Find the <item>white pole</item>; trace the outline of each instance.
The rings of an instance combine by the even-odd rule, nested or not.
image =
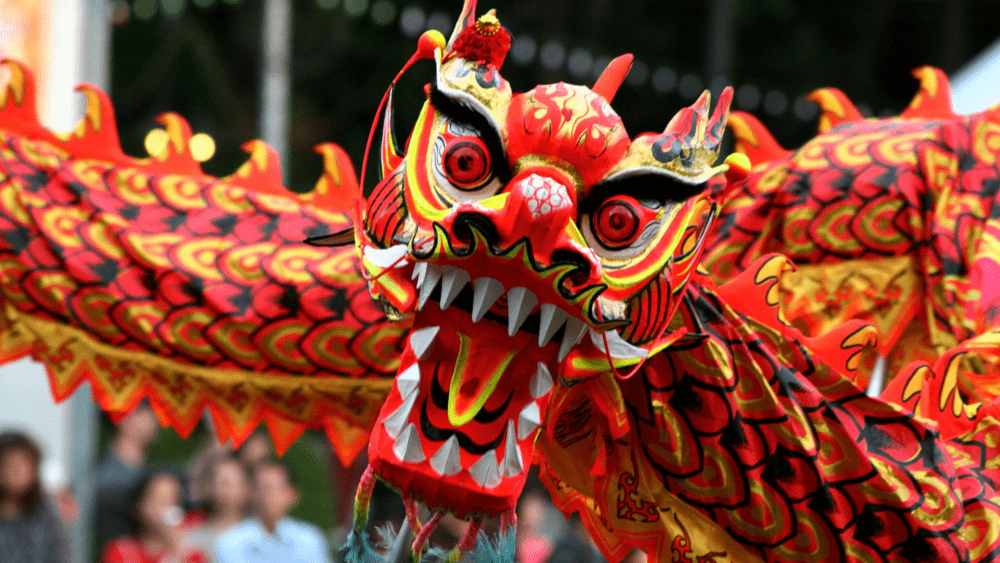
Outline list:
[[[287,182],[289,118],[291,38],[291,2],[287,0],[265,0],[264,10],[263,35],[262,99],[260,120],[261,138],[275,149],[280,158],[283,180]]]
[[[69,399],[69,444],[68,459],[80,516],[70,535],[71,562],[84,563],[90,560],[92,546],[96,481],[96,465],[98,422],[97,407],[93,400],[90,385],[85,383]],[[63,2],[71,1],[77,4],[77,30],[82,31],[82,37],[78,40],[82,57],[77,66],[79,79],[107,91],[110,81],[110,48],[111,32],[109,18],[111,0],[56,0]]]
[[[951,76],[951,83],[954,109],[957,114],[969,114],[982,111],[1000,102],[1000,39],[998,39]]]

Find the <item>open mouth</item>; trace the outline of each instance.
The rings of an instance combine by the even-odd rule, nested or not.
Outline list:
[[[517,272],[496,271],[491,275],[475,275],[457,265],[416,262],[411,275],[417,295],[413,327],[403,352],[395,388],[384,404],[368,450],[373,470],[390,484],[433,509],[450,511],[461,517],[497,515],[512,508],[521,490],[534,452],[534,442],[548,404],[559,364],[575,349],[603,347],[604,339],[584,322],[557,304],[542,302],[525,279],[522,286],[509,281],[518,278]],[[613,346],[630,346],[612,333]]]
[[[495,277],[473,277],[462,268],[419,262],[413,269],[413,282],[419,295],[413,324],[394,389],[380,413],[380,424],[373,434],[370,452],[373,469],[385,480],[433,508],[449,510],[461,517],[501,513],[512,507],[524,483],[533,453],[535,439],[552,390],[555,367],[587,333],[587,325],[556,305],[540,302],[532,291],[522,286],[507,287]]]

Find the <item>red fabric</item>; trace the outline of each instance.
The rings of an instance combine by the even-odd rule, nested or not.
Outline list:
[[[101,563],[158,563],[177,560],[170,559],[166,553],[150,553],[138,538],[129,536],[113,540],[105,546],[101,559]],[[188,548],[183,551],[181,563],[208,563],[208,559],[200,550]]]

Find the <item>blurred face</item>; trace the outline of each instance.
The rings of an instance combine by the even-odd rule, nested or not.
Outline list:
[[[118,423],[118,430],[121,434],[145,444],[152,442],[156,437],[159,430],[159,423],[151,408],[147,407],[139,407],[123,419]]]
[[[37,463],[29,451],[14,449],[7,452],[0,460],[0,490],[6,495],[15,499],[21,499],[29,492],[36,482],[37,478]]]
[[[211,480],[209,484],[209,494],[212,503],[219,509],[243,509],[249,500],[249,489],[245,471],[239,463],[232,461],[225,461],[218,464],[213,471]]]
[[[271,444],[267,437],[261,434],[252,434],[245,442],[241,448],[240,455],[247,464],[254,466],[268,458],[272,454]]]
[[[519,524],[523,525],[525,529],[536,530],[541,528],[545,517],[546,503],[542,498],[534,495],[530,495],[523,499],[519,516]]]
[[[137,516],[143,529],[152,532],[168,530],[179,526],[183,518],[183,512],[180,506],[182,494],[180,482],[171,475],[161,475],[152,479],[148,485],[144,495],[140,498],[137,508]]]
[[[258,514],[262,520],[276,522],[287,513],[294,506],[298,499],[298,492],[289,481],[287,471],[280,466],[270,465],[264,465],[259,468],[255,476],[255,503]]]

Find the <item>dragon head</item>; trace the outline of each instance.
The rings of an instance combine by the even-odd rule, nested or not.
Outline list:
[[[476,19],[474,1],[468,0],[448,45],[435,50],[436,79],[404,148],[393,137],[391,93],[384,120],[381,148],[381,180],[361,207],[355,237],[373,295],[395,317],[413,316],[413,327],[401,359],[395,387],[383,407],[370,443],[369,458],[376,474],[412,499],[465,518],[499,514],[512,508],[522,488],[554,384],[617,369],[631,369],[670,338],[664,332],[679,303],[682,290],[695,269],[716,204],[704,188],[707,179],[727,169],[715,165],[732,91],[728,89],[710,117],[708,93],[675,116],[663,133],[631,137],[609,103],[632,63],[629,54],[614,60],[592,88],[558,83],[515,94],[499,70],[511,40],[492,12]]]

